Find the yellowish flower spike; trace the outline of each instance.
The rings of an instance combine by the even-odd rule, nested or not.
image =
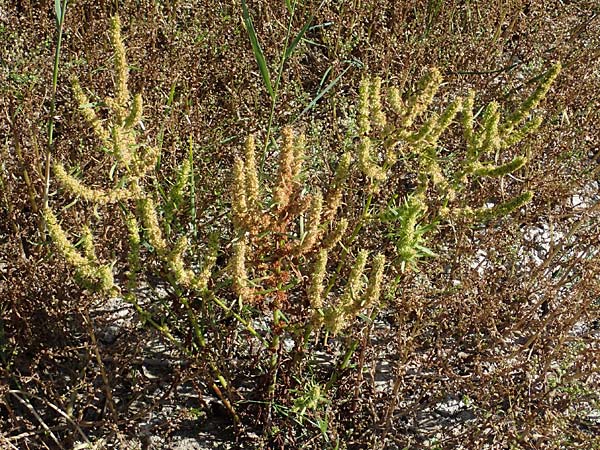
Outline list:
[[[413,146],[420,144],[427,139],[434,128],[439,119],[439,115],[432,113],[431,115],[425,122],[418,130],[412,131],[404,129],[400,129],[397,133],[399,138],[404,140]]]
[[[105,146],[109,147],[110,133],[105,128],[103,123],[99,118],[93,108],[88,98],[84,93],[78,81],[75,78],[72,82],[72,87],[75,99],[77,100],[80,110],[85,120],[90,124],[96,135]]]
[[[325,204],[324,221],[331,222],[334,218],[341,204],[343,193],[343,188],[349,173],[349,169],[351,161],[351,157],[350,153],[344,153],[340,159],[334,178],[333,184],[326,197]]]
[[[333,307],[327,307],[323,309],[322,319],[317,316],[313,316],[313,321],[320,324],[322,323],[325,329],[329,332],[335,335],[345,328],[346,328],[347,324],[347,317],[340,311]]]
[[[422,173],[427,175],[424,186],[419,186],[416,190],[425,192],[426,187],[430,180],[437,188],[443,189],[447,187],[447,183],[437,159],[436,150],[434,146],[430,146],[423,152],[423,156],[421,159],[422,169]]]
[[[233,172],[232,210],[232,212],[234,227],[238,230],[242,230],[247,226],[248,218],[248,210],[246,192],[246,182],[245,167],[244,163],[240,158],[236,158],[234,163]]]
[[[186,288],[201,291],[205,290],[211,275],[216,259],[216,245],[212,248],[209,254],[206,258],[201,272],[197,274],[192,270],[186,268],[183,256],[189,246],[189,241],[184,235],[178,239],[167,259],[168,266],[178,284]]]
[[[528,135],[534,132],[539,128],[543,121],[542,117],[535,117],[527,122],[524,126],[517,130],[512,131],[510,134],[501,137],[501,148],[505,149],[512,146],[521,141]]]
[[[133,278],[137,272],[141,269],[140,260],[140,248],[141,242],[139,225],[135,216],[135,215],[130,212],[126,215],[126,224],[128,231],[128,236],[130,249],[128,257],[130,278]]]
[[[384,181],[387,176],[386,171],[372,161],[371,148],[371,140],[364,136],[358,144],[358,160],[361,171],[368,177],[377,181]]]
[[[77,179],[67,173],[63,165],[58,163],[53,166],[55,176],[62,186],[73,195],[81,198],[87,201],[98,204],[110,204],[126,200],[132,199],[135,197],[133,191],[122,188],[105,191],[98,189],[91,189],[86,186]]]
[[[335,227],[326,237],[323,243],[323,249],[331,250],[339,242],[340,242],[346,231],[348,227],[349,221],[345,218],[341,218],[337,223]]]
[[[322,321],[326,329],[331,333],[336,334],[345,328],[350,325],[350,321],[368,304],[369,306],[375,303],[379,299],[385,259],[382,254],[375,257],[367,291],[364,297],[360,294],[364,286],[363,275],[369,251],[361,250],[358,255],[352,268],[342,295],[338,302],[335,306],[328,306],[323,311]]]
[[[413,125],[414,120],[426,111],[430,105],[442,82],[442,76],[438,69],[432,68],[420,81],[417,88],[417,92],[410,97],[406,106],[406,110],[402,119],[402,125],[404,128],[408,128]]]
[[[87,287],[103,292],[110,293],[115,290],[114,280],[111,267],[107,265],[101,265],[87,257],[82,256],[72,243],[71,244],[53,212],[48,207],[44,211],[44,217],[50,234],[56,247],[66,260],[70,264],[75,268],[76,272]],[[93,254],[89,247],[90,243],[84,243],[84,252]]]
[[[93,243],[93,237],[91,229],[86,225],[85,225],[82,230],[81,246],[83,250],[85,257],[90,261],[97,261],[94,244]]]
[[[562,69],[562,64],[559,62],[549,69],[549,70],[535,90],[516,111],[509,115],[500,131],[502,135],[509,135],[513,132],[514,128],[527,118],[530,113],[543,99],[558,76]]]
[[[501,177],[509,174],[514,172],[522,167],[527,163],[527,159],[521,156],[517,156],[510,162],[503,165],[477,165],[473,173],[478,176],[497,177]]]
[[[164,222],[167,229],[167,234],[170,234],[170,225],[175,215],[182,206],[185,199],[185,194],[188,188],[192,169],[192,165],[190,159],[186,157],[176,172],[177,173],[176,180],[169,192],[168,196],[168,200],[164,206],[163,210],[165,219]]]
[[[362,278],[369,252],[366,250],[361,250],[358,255],[348,277],[344,292],[340,301],[340,308],[345,309],[357,298],[359,297],[364,284]]]
[[[416,244],[418,243],[419,239],[417,232],[418,221],[427,208],[421,196],[417,195],[412,195],[407,200],[403,210],[403,218],[399,228],[397,231],[398,235],[397,242],[397,253],[401,262],[405,264],[414,262],[417,254]]]
[[[378,304],[381,293],[381,286],[383,278],[385,265],[385,256],[382,254],[377,254],[373,260],[372,266],[363,303],[364,303],[363,308],[369,308],[377,304]]]
[[[369,98],[371,113],[371,117],[372,123],[377,130],[381,131],[385,128],[387,123],[387,119],[383,109],[381,94],[381,86],[382,82],[381,78],[377,77],[371,81],[369,88]]]
[[[233,259],[231,263],[233,282],[233,286],[236,293],[243,301],[250,303],[253,301],[253,292],[249,285],[249,281],[245,263],[247,246],[245,240],[242,238],[233,244],[234,250]]]
[[[141,241],[139,219],[149,242],[154,248],[162,263],[169,268],[178,284],[184,287],[202,290],[206,288],[216,260],[216,247],[212,247],[199,274],[186,268],[183,256],[189,244],[185,236],[180,237],[172,248],[163,235],[158,211],[151,194],[146,192],[143,178],[154,169],[160,153],[157,147],[139,142],[135,127],[140,122],[143,112],[143,101],[140,93],[132,97],[128,88],[129,69],[126,57],[126,49],[121,36],[121,25],[118,16],[111,19],[110,36],[114,57],[114,75],[115,83],[113,95],[106,98],[105,103],[108,109],[108,117],[105,121],[101,120],[77,80],[72,82],[74,96],[79,106],[82,115],[90,125],[108,153],[116,160],[111,177],[116,176],[115,184],[118,188],[104,190],[87,186],[75,177],[69,174],[62,164],[56,164],[53,168],[56,180],[72,195],[97,205],[121,203],[125,212],[125,222],[128,232],[130,248],[128,259],[129,265],[127,286],[130,291],[124,295],[131,297],[136,285],[136,274],[141,270],[140,253]],[[106,291],[115,289],[111,266],[98,264],[92,234],[86,226],[82,231],[81,252],[71,244],[53,214],[49,209],[46,214],[49,232],[68,262],[75,267],[78,276],[84,284]],[[168,203],[163,209],[165,217],[174,213],[183,200],[190,176],[192,163],[185,159],[177,173],[177,179],[169,194]],[[237,180],[241,197],[234,204],[238,217],[247,217],[246,192],[243,164],[238,165],[239,175]],[[135,200],[136,210],[126,210],[133,205],[131,200]],[[252,177],[247,178],[252,183]]]
[[[196,275],[193,281],[193,287],[200,291],[207,289],[208,283],[212,274],[212,272],[217,260],[217,246],[215,242],[211,247],[210,251],[204,261],[203,267],[199,274]]]
[[[131,172],[133,160],[132,151],[132,143],[128,132],[119,126],[112,127],[112,133],[111,137],[112,141],[112,152],[121,165],[127,172]]]
[[[528,191],[506,202],[496,205],[491,208],[480,208],[472,212],[473,218],[477,221],[484,222],[505,216],[519,209],[531,201],[533,197],[533,192]]]
[[[311,204],[307,216],[307,220],[306,233],[300,245],[300,253],[305,253],[311,250],[315,245],[321,233],[321,217],[323,206],[323,197],[320,191],[317,191],[312,197]]]
[[[193,280],[194,276],[193,271],[186,269],[183,259],[183,255],[189,245],[189,242],[185,236],[181,236],[178,240],[168,257],[168,264],[170,269],[174,276],[176,281],[183,286],[189,288]]]
[[[462,107],[463,101],[460,97],[455,100],[448,106],[446,108],[440,117],[436,120],[430,133],[428,133],[427,138],[428,142],[432,145],[436,145],[441,135],[449,126],[453,120],[460,111]]]
[[[126,58],[126,51],[121,34],[121,23],[118,16],[114,16],[111,20],[110,37],[114,52],[114,64],[117,81],[116,82],[116,104],[117,108],[116,113],[121,114],[126,105],[129,100],[130,96],[128,88],[128,82],[129,70]],[[120,116],[119,125],[122,123],[123,117]]]
[[[388,125],[383,133],[384,138],[383,142],[383,146],[382,150],[384,155],[384,166],[391,168],[397,161],[400,153],[404,150],[406,142],[401,139],[399,141],[398,136],[393,136],[393,125]]]
[[[75,267],[80,267],[87,264],[87,259],[82,256],[77,250],[74,245],[71,244],[61,226],[59,225],[56,217],[50,209],[46,209],[44,212],[44,217],[50,234],[56,246],[63,255],[67,261]]]
[[[395,86],[394,86],[389,89],[388,100],[390,106],[393,111],[398,115],[402,115],[405,110],[405,106],[401,96],[400,90]]]
[[[143,108],[143,102],[141,94],[137,93],[134,97],[133,104],[132,102],[131,110],[128,116],[125,120],[124,127],[130,129],[134,127],[141,119]]]
[[[260,201],[258,173],[255,158],[255,147],[256,147],[254,135],[248,135],[245,145],[245,153],[244,170],[245,182],[246,198],[248,206],[253,210],[257,208]]]
[[[382,254],[377,254],[373,260],[373,265],[369,277],[366,291],[364,296],[355,298],[352,303],[348,304],[344,312],[348,316],[352,318],[359,314],[362,311],[369,308],[378,303],[381,292],[381,285],[383,277],[385,261],[385,256]]]
[[[163,237],[163,234],[159,224],[158,216],[155,203],[149,196],[139,201],[139,205],[140,213],[144,227],[150,243],[159,254],[163,254],[167,248],[167,244]]]
[[[306,146],[306,139],[304,134],[299,134],[296,138],[294,145],[294,161],[292,169],[292,177],[298,184],[299,180],[298,179],[301,173],[303,164],[304,162]]]
[[[142,145],[136,145],[134,156],[134,166],[132,172],[130,175],[132,181],[137,180],[141,180],[154,170],[160,154],[160,150],[156,146]]]
[[[282,130],[283,142],[280,150],[277,183],[273,197],[279,211],[284,209],[288,206],[293,189],[294,181],[294,167],[296,163],[295,159],[294,140],[293,131],[289,126]]]
[[[491,102],[485,109],[482,121],[483,123],[483,132],[482,136],[481,147],[477,152],[478,156],[480,153],[481,155],[495,152],[500,145],[500,140],[498,128],[500,117],[498,102]]]
[[[342,155],[339,162],[338,167],[336,170],[334,181],[334,188],[340,188],[345,182],[347,178],[349,173],[349,169],[351,161],[351,154],[347,152]]]

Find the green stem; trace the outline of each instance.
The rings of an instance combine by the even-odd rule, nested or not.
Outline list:
[[[230,308],[221,300],[215,296],[213,292],[210,292],[210,299],[226,312],[231,314],[239,323],[243,325],[246,330],[253,336],[259,340],[260,340],[263,345],[268,348],[269,346],[268,341],[255,330],[250,323]]]
[[[339,263],[322,297],[326,298],[335,284],[342,268],[343,268],[347,259],[345,257],[349,252],[352,245],[359,234],[366,221],[373,197],[372,191],[369,195],[365,204],[359,221],[356,225],[347,243],[343,248]]]
[[[58,78],[60,55],[62,43],[63,29],[64,22],[68,0],[63,0],[60,10],[60,14],[56,16],[57,24],[57,30],[58,34],[57,39],[57,45],[55,51],[52,84],[50,110],[50,114],[48,126],[48,138],[45,165],[45,179],[43,195],[43,205],[44,209],[48,209],[48,200],[50,184],[50,175],[51,161],[54,133],[54,117],[56,110],[56,94]]]
[[[275,83],[268,121],[267,132],[264,144],[260,171],[263,172],[266,159],[267,151],[270,139],[271,139],[273,122],[274,121],[275,107],[277,103],[280,83],[282,78],[286,58],[286,54],[290,38],[292,25],[296,7],[296,0],[292,4],[284,46],[281,55],[276,82]]]
[[[149,313],[141,307],[135,298],[134,294],[130,293],[125,297],[125,301],[131,304],[139,315],[156,330],[171,342],[181,353],[193,359],[197,359],[197,355],[183,345],[172,334],[167,327],[161,325],[153,319]],[[222,392],[214,382],[207,383],[215,393],[232,416],[234,423],[238,424],[240,419],[228,398],[224,396]],[[208,363],[213,376],[215,376],[224,389],[228,389],[229,385],[221,373],[217,365],[210,359]],[[203,336],[200,340],[202,346],[206,345]],[[198,333],[199,328],[195,325],[195,332]]]
[[[348,366],[351,359],[359,344],[358,341],[352,341],[345,354],[341,364],[338,368],[334,371],[325,387],[325,391],[328,392],[334,386],[338,379],[341,371],[345,370]]]

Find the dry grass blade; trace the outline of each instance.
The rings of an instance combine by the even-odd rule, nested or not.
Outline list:
[[[64,450],[64,448],[61,443],[57,437],[48,426],[32,405],[27,401],[20,396],[21,391],[9,391],[9,394],[16,398],[20,403],[26,407],[39,423],[44,430],[52,439],[58,447],[59,449]]]
[[[20,390],[10,390],[9,393],[16,396],[20,395],[30,397],[42,402],[48,405],[52,409],[68,421],[79,434],[86,444],[92,445],[87,436],[75,421],[65,412],[53,403],[36,395]]]
[[[197,447],[329,450],[344,448],[550,449],[598,447],[600,275],[598,232],[599,116],[596,106],[600,69],[600,17],[594,2],[561,2],[561,7],[539,0],[508,2],[415,2],[218,0],[188,1],[124,0],[113,2],[51,0],[44,15],[28,1],[2,11],[0,23],[0,110],[9,112],[0,129],[0,392],[0,448],[182,448]],[[52,157],[52,180],[44,172],[45,156]],[[55,245],[41,241],[47,228]],[[45,193],[52,211],[42,208]]]
[[[5,445],[6,445],[8,449],[15,450],[20,450],[6,438],[4,436],[0,436],[0,444]]]

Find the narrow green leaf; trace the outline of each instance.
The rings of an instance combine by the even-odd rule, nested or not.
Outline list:
[[[293,12],[293,7],[291,1],[292,0],[285,0],[286,6],[288,10],[288,11],[291,15]]]
[[[428,248],[428,247],[417,244],[416,243],[415,248],[418,250],[425,256],[432,257],[438,257],[439,255]]]
[[[271,82],[269,71],[265,57],[257,37],[247,6],[246,1],[242,0],[242,9],[244,24],[250,40],[254,54],[266,88],[272,99],[276,98]]]
[[[116,169],[118,165],[118,162],[114,162],[111,167],[109,171],[109,178],[112,182],[114,179],[114,174]]]
[[[284,60],[284,64],[285,64],[294,51],[297,46],[303,38],[308,29],[309,29],[314,18],[314,15],[311,15],[306,23],[302,28],[297,35],[293,40],[288,47],[285,52]]]
[[[194,161],[194,142],[191,134],[189,137],[189,152],[188,156],[190,163],[190,177],[189,181],[190,197],[190,207],[193,236],[197,238],[197,217],[196,194],[195,186]]]
[[[62,15],[61,0],[55,0],[55,11],[56,19],[57,23],[60,23]]]
[[[317,95],[302,111],[299,115],[295,117],[294,122],[315,106],[318,101],[330,90],[337,84],[350,68],[354,66],[358,66],[363,65],[357,61],[349,61],[348,66],[344,69],[340,75],[339,75],[321,91]]]
[[[334,66],[329,66],[325,72],[323,76],[320,81],[319,86],[319,91],[317,92],[320,92],[324,85],[333,67]]]
[[[58,28],[62,28],[64,22],[68,0],[55,0],[55,11],[56,27]]]
[[[156,180],[155,186],[162,200],[162,201],[167,202],[169,197],[163,186],[157,181]]]

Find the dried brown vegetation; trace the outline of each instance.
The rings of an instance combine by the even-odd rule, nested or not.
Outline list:
[[[599,185],[600,173],[600,11],[595,1],[440,2],[328,1],[246,2],[274,85],[281,54],[299,32],[305,32],[284,63],[274,102],[261,76],[240,2],[204,1],[83,1],[67,5],[53,123],[52,147],[47,147],[56,28],[53,2],[7,1],[0,11],[0,448],[70,448],[88,440],[99,448],[164,447],[182,433],[199,436],[217,423],[222,446],[257,448],[345,448],[586,449],[599,447],[600,337]],[[545,98],[524,119],[544,118],[538,129],[506,147],[489,132],[480,136],[487,153],[469,159],[469,91],[474,90],[474,123],[494,128],[494,100],[505,124],[559,61],[563,68]],[[110,18],[119,13],[128,66],[127,90],[143,96],[143,113],[128,122],[125,108],[135,109],[135,101],[125,95],[110,39]],[[129,126],[127,158],[90,124],[92,109],[102,123]],[[48,201],[53,215],[43,220],[46,152],[65,169],[52,174]],[[436,66],[444,80],[430,104],[417,83]],[[100,199],[91,193],[134,186],[134,195]],[[394,105],[411,106],[411,96],[424,114],[409,118]],[[91,189],[87,198],[68,182],[74,178]],[[112,280],[94,278],[98,268],[110,270]],[[144,172],[130,166],[148,160]],[[400,96],[386,95],[396,85]]]

